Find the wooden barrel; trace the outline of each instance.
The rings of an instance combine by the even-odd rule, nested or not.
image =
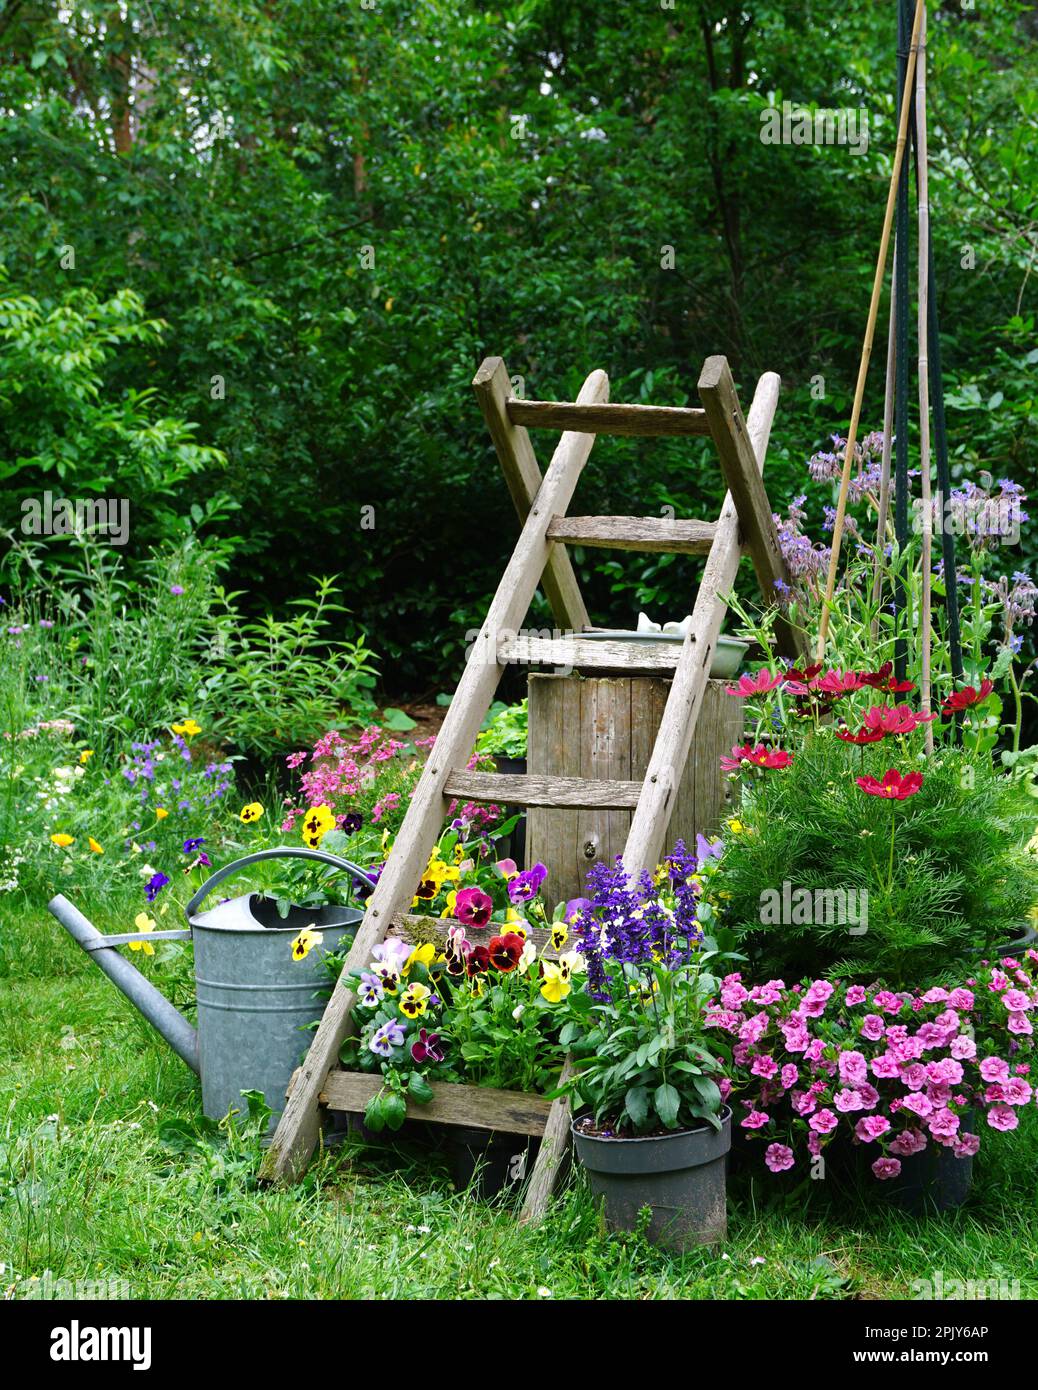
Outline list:
[[[531,673],[529,681],[528,773],[596,779],[640,780],[644,777],[670,688],[669,680],[648,676],[588,678]],[[709,681],[664,843],[667,850],[679,839],[694,848],[696,833],[714,834],[731,810],[733,788],[720,771],[719,758],[743,739],[743,702],[724,693],[725,681]],[[528,812],[526,865],[541,862],[549,869],[544,892],[548,903],[583,895],[587,871],[597,859],[610,860],[623,852],[632,816],[631,810],[575,810],[531,807]]]

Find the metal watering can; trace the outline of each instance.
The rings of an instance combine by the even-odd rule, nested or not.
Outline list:
[[[323,934],[323,948],[333,951],[364,916],[360,909],[332,906],[314,909],[293,905],[282,919],[273,901],[249,892],[200,913],[197,908],[217,885],[240,868],[273,858],[302,858],[320,861],[347,871],[370,888],[375,881],[361,868],[326,851],[289,847],[260,851],[237,860],[215,872],[192,897],[184,910],[190,929],[103,935],[61,894],[47,904],[50,912],[201,1079],[204,1114],[213,1119],[223,1118],[230,1108],[242,1109],[241,1091],[260,1090],[272,1111],[271,1130],[284,1105],[286,1088],[307,1046],[303,1028],[319,1019],[325,1006],[316,994],[329,981],[316,953],[294,962],[289,943],[299,931],[312,925]],[[193,939],[198,1030],[115,948],[136,941],[152,941]]]

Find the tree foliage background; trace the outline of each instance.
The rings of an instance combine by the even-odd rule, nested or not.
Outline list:
[[[239,538],[235,567],[259,608],[303,593],[313,572],[342,573],[355,617],[391,665],[396,688],[427,689],[453,667],[513,544],[516,523],[469,386],[483,355],[501,354],[528,397],[571,398],[591,368],[607,369],[613,400],[690,403],[704,356],[727,353],[746,404],[758,373],[777,369],[785,383],[768,469],[776,508],[800,487],[804,459],[847,420],[894,143],[896,0],[728,4],[718,0],[522,0],[493,4],[435,0],[82,0],[64,5],[8,0],[0,12],[0,477],[5,482],[0,525],[14,527],[25,495],[113,493],[131,498],[136,550],[192,527]],[[1034,486],[1034,268],[1038,237],[1038,12],[1018,0],[955,0],[930,6],[930,186],[954,465],[959,476],[984,468]],[[600,440],[581,483],[579,511],[710,516],[721,500],[718,468],[699,444]],[[578,553],[595,617],[627,618],[640,605],[674,618],[689,610],[693,573],[669,556],[613,562]],[[764,145],[760,112],[785,101],[868,109],[870,147]],[[871,380],[865,424],[881,423],[882,350]]]

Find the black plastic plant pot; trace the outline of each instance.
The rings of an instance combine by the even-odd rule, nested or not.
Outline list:
[[[702,1245],[723,1242],[727,1231],[726,1196],[726,1159],[731,1143],[731,1109],[724,1107],[720,1131],[709,1124],[667,1135],[629,1138],[604,1137],[581,1130],[586,1116],[575,1117],[571,1127],[577,1156],[587,1172],[592,1191],[602,1201],[607,1228],[614,1231],[632,1231],[640,1227],[642,1210],[648,1208],[651,1214],[645,1234],[652,1243],[680,1254]]]
[[[526,817],[522,807],[505,806],[506,817],[520,813],[520,818],[516,825],[500,846],[500,857],[512,857],[521,870],[524,866],[526,843]],[[527,770],[527,758],[511,758],[495,754],[493,758],[495,769],[499,774],[514,775],[525,775]]]
[[[1021,959],[1029,949],[1034,949],[1038,940],[1038,931],[1032,923],[1024,921],[1020,923],[1016,930],[1017,933],[1009,943],[1004,946],[995,949],[991,954],[992,959],[997,960],[1007,957],[1014,959]]]
[[[889,1200],[901,1210],[914,1216],[955,1209],[965,1202],[971,1190],[973,1161],[971,1156],[957,1157],[951,1149],[937,1146],[932,1141],[924,1151],[901,1160],[901,1173],[889,1182]]]
[[[528,1176],[540,1146],[540,1139],[489,1131],[473,1127],[444,1127],[444,1149],[455,1188],[479,1199],[487,1199],[505,1191],[518,1190]]]

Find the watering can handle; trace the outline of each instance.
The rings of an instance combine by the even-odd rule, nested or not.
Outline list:
[[[365,871],[349,861],[325,851],[289,846],[263,850],[243,857],[221,868],[204,883],[186,905],[185,914],[189,919],[212,890],[229,875],[246,866],[274,858],[302,858],[320,861],[348,871],[352,876],[371,886],[375,886],[375,880]]]

